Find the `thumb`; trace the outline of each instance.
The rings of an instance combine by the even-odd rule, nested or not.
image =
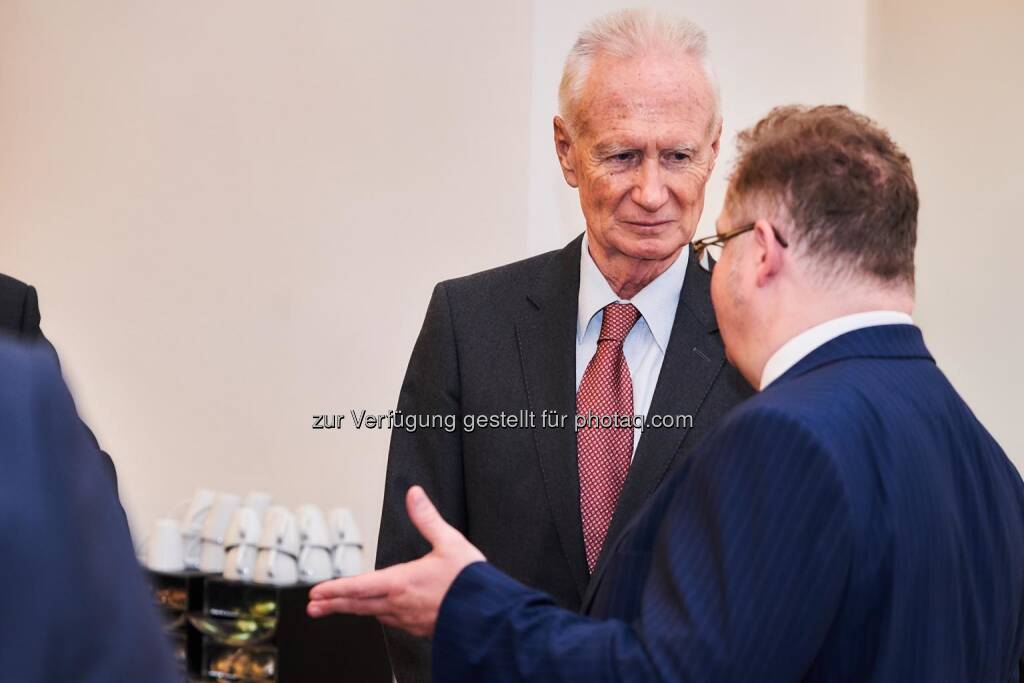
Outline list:
[[[442,542],[453,529],[444,520],[420,486],[413,486],[408,490],[406,502],[409,518],[420,533],[431,545],[435,547]]]

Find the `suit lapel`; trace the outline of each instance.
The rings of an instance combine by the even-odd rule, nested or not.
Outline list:
[[[710,274],[700,266],[690,249],[690,258],[668,346],[648,415],[683,415],[696,416],[715,379],[726,362],[710,298]],[[592,598],[614,546],[643,503],[651,496],[670,468],[689,429],[650,428],[643,432],[615,511],[604,546],[585,594],[583,605],[585,610]]]
[[[578,300],[580,251],[582,240],[580,236],[554,257],[536,279],[527,296],[528,303],[516,322],[516,332],[529,404],[537,419],[533,434],[541,468],[547,500],[562,548],[581,597],[589,580],[584,551],[579,505],[579,484],[574,427],[575,403],[575,341]],[[567,417],[564,429],[544,428],[540,419],[545,409]]]

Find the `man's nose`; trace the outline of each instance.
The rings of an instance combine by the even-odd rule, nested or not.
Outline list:
[[[661,166],[656,159],[645,159],[639,167],[636,182],[632,192],[632,200],[648,212],[657,212],[668,200],[668,189],[663,179]]]

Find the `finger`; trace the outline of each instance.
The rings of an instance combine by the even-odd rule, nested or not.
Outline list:
[[[392,612],[388,612],[385,607],[375,606],[375,611],[371,612],[352,605],[344,605],[335,603],[332,601],[312,601],[307,606],[307,614],[312,617],[316,618],[328,616],[335,614],[367,614],[382,619],[398,620],[398,615]]]
[[[339,613],[376,616],[389,615],[393,614],[395,607],[392,601],[386,597],[375,597],[371,598],[337,598],[311,601],[306,608],[310,616],[317,617]]]
[[[395,566],[357,576],[336,579],[324,582],[313,587],[310,591],[309,596],[311,600],[318,600],[343,597],[352,598],[362,598],[387,595],[395,582],[395,575],[402,565]]]
[[[446,523],[420,486],[413,486],[408,490],[406,502],[409,518],[423,537],[435,547],[447,538],[454,529]]]
[[[355,578],[370,578],[369,574],[356,577],[341,578],[321,583],[311,589],[309,595],[310,600],[324,600],[341,597],[348,597],[382,595],[383,591],[367,590],[366,581],[354,582]]]

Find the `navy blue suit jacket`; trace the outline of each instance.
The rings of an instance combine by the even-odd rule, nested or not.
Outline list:
[[[816,349],[760,394],[734,409],[665,483],[619,539],[582,616],[556,608],[548,597],[510,580],[485,563],[472,564],[460,574],[443,601],[434,638],[434,670],[437,681],[870,681],[969,681],[973,683],[1017,680],[1017,664],[1024,649],[1024,486],[1015,468],[935,365],[916,326],[892,325],[852,331]]]
[[[76,413],[52,354],[40,347],[31,348],[0,340],[0,680],[22,683],[114,683],[144,680],[151,683],[180,682],[131,545],[127,523],[102,460]]]

